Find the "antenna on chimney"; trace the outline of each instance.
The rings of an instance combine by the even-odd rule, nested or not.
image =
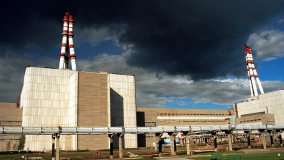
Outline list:
[[[63,23],[63,31],[62,36],[63,34],[62,43],[61,52],[60,56],[59,69],[67,69],[69,61],[68,50],[70,47],[70,54],[72,70],[76,70],[76,65],[75,58],[76,58],[74,49],[73,38],[74,34],[73,33],[73,19],[72,15],[68,12],[66,12],[64,16]],[[67,37],[68,35],[68,39]]]
[[[257,82],[259,89],[261,93],[261,94],[265,94],[264,93],[262,86],[260,82],[259,77],[256,71],[253,60],[252,52],[250,47],[245,44],[244,45],[245,53],[247,69],[248,73],[248,76],[250,84],[250,89],[252,98],[254,96],[258,96],[258,92],[257,90],[256,83]],[[256,79],[256,82],[255,81]]]

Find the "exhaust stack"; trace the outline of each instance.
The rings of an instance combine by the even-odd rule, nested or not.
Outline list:
[[[252,53],[251,48],[245,44],[244,45],[246,61],[247,68],[249,81],[250,83],[250,87],[251,95],[252,97],[257,96],[258,96],[258,91],[256,85],[256,81],[257,83],[261,94],[264,94],[264,92],[257,73],[254,65]]]
[[[68,68],[69,60],[71,57],[71,64],[72,70],[76,70],[76,65],[75,58],[76,58],[74,49],[73,38],[73,19],[72,15],[68,12],[66,12],[64,16],[63,23],[63,31],[62,36],[63,34],[62,43],[61,52],[60,56],[59,69],[66,69]],[[68,53],[68,49],[70,49],[70,56],[69,58]]]

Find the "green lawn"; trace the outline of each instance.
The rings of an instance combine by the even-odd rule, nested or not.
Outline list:
[[[222,154],[224,160],[227,156],[223,154],[241,155],[243,156],[243,160],[278,160],[282,159],[284,160],[284,152],[280,152],[281,157],[278,157],[278,152],[274,153],[270,153],[250,154],[244,154],[244,153],[243,149],[242,149],[235,151],[222,151],[214,152],[196,153],[191,156],[190,155],[186,155],[186,147],[182,147],[178,146],[177,151],[178,157],[184,157],[192,159],[201,160],[209,160],[211,156],[211,154]],[[130,154],[141,155],[153,154],[157,154],[157,152],[153,148],[145,147],[146,148],[128,149],[123,150],[123,155],[125,156],[129,156]],[[60,152],[60,157],[74,156],[87,155],[94,155],[96,151],[85,151],[79,150],[81,151],[72,151],[66,152],[64,151]],[[0,160],[2,160],[21,159],[22,155],[26,157],[25,153],[24,154],[23,152],[21,156],[19,156],[16,151],[11,154],[11,152],[1,152],[0,155]],[[47,160],[51,160],[51,152],[47,153],[41,153],[39,156],[39,153],[29,153],[28,157],[42,157]],[[170,149],[169,147],[165,147],[162,152],[168,157],[170,153]],[[100,155],[108,155],[110,154],[109,150],[100,150]],[[118,149],[114,149],[114,156],[118,158]],[[200,146],[194,143],[193,147],[195,148],[199,148]],[[256,149],[260,149],[261,147],[255,147],[250,150]],[[282,148],[284,147],[277,146],[275,148]],[[154,158],[143,158],[150,160]],[[233,144],[236,145],[236,146],[241,144]]]
[[[278,153],[265,153],[249,154],[236,154],[242,156],[243,156],[242,160],[277,160],[284,159],[284,152],[280,152],[281,157],[278,157]],[[210,157],[196,157],[192,159],[201,160],[210,160]],[[226,157],[226,155],[223,155],[223,159],[227,158]]]

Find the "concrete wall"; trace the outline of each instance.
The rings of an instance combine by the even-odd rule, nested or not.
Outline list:
[[[79,96],[78,103],[78,127],[108,127],[108,87],[107,83],[108,75],[104,74],[88,72],[79,72],[79,87],[78,98]],[[83,150],[90,149],[88,150],[105,149],[109,148],[108,139],[108,135],[78,135],[78,149]]]
[[[134,76],[128,75],[109,74],[108,77],[109,86],[110,92],[109,90],[110,95],[109,100],[110,104],[109,105],[111,115],[110,117],[109,126],[114,127],[118,126],[131,127],[135,127],[137,126],[136,121],[136,97],[135,78]],[[135,134],[125,134],[124,137],[124,147],[127,148],[136,148],[137,146],[137,135]],[[115,136],[114,146],[118,146],[117,141]]]
[[[77,89],[75,81],[77,76],[76,71],[42,68],[28,67],[26,70],[21,97],[21,106],[23,109],[23,119],[22,126],[45,126],[56,127],[61,126],[63,127],[76,126],[76,93]],[[47,150],[51,150],[51,145],[52,141],[51,136],[47,135],[27,135],[25,148],[31,150],[38,151]],[[60,149],[76,149],[76,137],[72,135],[68,136],[60,136]],[[71,138],[74,143],[64,142],[71,140]]]
[[[140,125],[148,125],[155,124],[156,122],[156,126],[178,126],[199,125],[197,126],[204,125],[227,125],[229,121],[225,120],[229,115],[228,110],[224,110],[202,109],[182,109],[166,108],[160,109],[162,108],[146,108],[138,107],[137,110],[137,118],[138,116],[137,123]],[[232,114],[233,114],[233,110],[230,110]]]
[[[16,103],[1,103],[0,101],[0,127],[11,126],[13,126],[18,127],[22,125],[22,109],[18,107]],[[20,136],[0,136],[0,151],[7,151],[7,145],[10,141],[10,149],[8,150],[12,151],[13,149],[13,151],[17,150],[18,145]]]
[[[275,124],[284,124],[284,90],[280,90],[272,92],[271,92],[259,95],[258,97],[248,98],[243,102],[237,103],[236,104],[237,108],[235,107],[234,106],[234,111],[238,116],[239,118],[245,116],[249,114],[264,112],[265,114],[269,114],[274,115],[275,120]],[[273,121],[271,118],[269,121]]]
[[[273,114],[256,114],[258,115],[253,115],[247,116],[236,118],[236,123],[239,125],[275,125],[275,119]]]

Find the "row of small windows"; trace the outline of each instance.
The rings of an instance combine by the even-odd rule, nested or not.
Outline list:
[[[240,123],[244,123],[257,121],[261,121],[261,119],[256,119],[252,120],[240,121]]]
[[[9,141],[16,140],[20,140],[18,139],[0,139],[0,141]]]
[[[139,139],[152,138],[154,138],[154,136],[138,136],[138,140]]]
[[[5,123],[9,122],[7,123],[22,123],[22,121],[0,121],[0,127],[2,124],[1,123],[5,122]]]
[[[184,113],[157,113],[158,116],[169,116],[184,115],[200,115],[213,116],[211,115],[216,116],[224,116],[229,114],[192,114],[186,113],[188,114]]]
[[[22,123],[22,121],[0,121],[1,122],[7,122],[16,123],[14,122],[18,123]]]

